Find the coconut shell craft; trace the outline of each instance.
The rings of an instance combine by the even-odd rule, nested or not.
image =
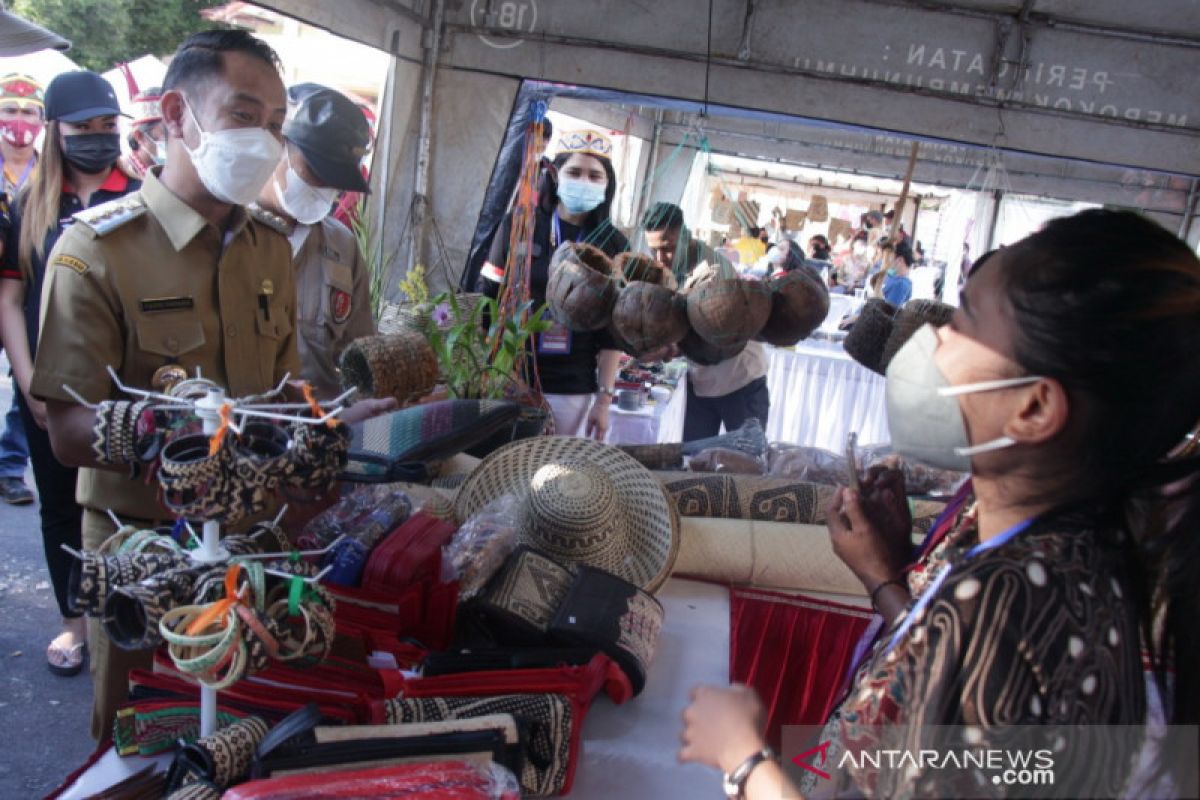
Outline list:
[[[603,328],[608,324],[618,292],[619,285],[614,276],[613,264],[603,252],[592,245],[564,242],[551,257],[546,294],[548,305],[555,319],[573,331],[594,331]]]
[[[699,337],[712,344],[724,347],[736,344],[739,349],[762,330],[771,312],[771,295],[764,283],[732,277],[716,277],[701,281],[687,292],[687,315],[692,329]]]
[[[854,360],[878,374],[884,374],[882,363],[884,349],[892,332],[897,311],[896,307],[884,300],[874,297],[864,304],[858,317],[843,343],[843,348]]]
[[[953,306],[935,300],[925,299],[911,300],[900,308],[895,315],[892,330],[883,348],[880,363],[881,370],[885,372],[889,363],[898,351],[918,329],[927,323],[937,327],[948,324],[955,310]]]
[[[394,397],[401,405],[431,393],[439,376],[439,367],[435,354],[423,335],[418,333],[405,332],[396,334],[361,337],[350,344],[343,353],[340,363],[343,384],[347,387],[356,387],[363,397]]]
[[[818,278],[804,269],[798,269],[768,281],[767,286],[771,293],[771,310],[766,323],[759,335],[762,340],[772,345],[784,347],[791,346],[808,337],[824,320],[829,310],[830,303],[828,290]]]
[[[646,256],[629,252],[625,252],[618,255],[614,260],[615,273],[622,275],[627,282],[645,282],[657,285],[666,285],[666,271],[658,266],[654,260]]]
[[[679,343],[680,351],[689,359],[696,364],[704,366],[711,366],[738,355],[745,347],[746,341],[720,345],[711,343],[703,339],[693,330],[689,329],[687,333]]]
[[[668,288],[643,281],[634,281],[621,290],[613,310],[611,327],[616,341],[629,346],[625,351],[638,357],[652,350],[680,342],[689,330],[685,304],[678,301],[678,295]]]

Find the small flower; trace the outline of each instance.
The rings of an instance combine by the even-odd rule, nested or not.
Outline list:
[[[431,319],[438,327],[443,329],[449,326],[451,322],[451,311],[448,303],[444,302],[435,307],[431,314]]]

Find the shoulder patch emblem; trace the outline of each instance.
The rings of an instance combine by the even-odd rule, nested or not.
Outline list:
[[[53,265],[61,265],[69,268],[81,275],[85,273],[89,267],[84,261],[73,256],[62,254],[58,254],[53,261]]]
[[[339,324],[344,323],[348,318],[352,309],[352,298],[349,293],[337,288],[331,288],[330,303],[331,312],[334,323]]]
[[[74,215],[74,219],[82,223],[94,231],[97,236],[102,236],[141,216],[148,210],[139,193],[111,201],[80,212]]]

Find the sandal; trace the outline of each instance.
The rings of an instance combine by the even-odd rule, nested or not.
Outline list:
[[[70,632],[64,631],[51,642],[47,650],[47,667],[53,674],[63,677],[71,677],[80,673],[83,667],[87,653],[87,641],[78,641],[68,649],[57,645],[58,641]],[[65,663],[57,664],[51,659],[55,653],[64,655],[60,658]]]

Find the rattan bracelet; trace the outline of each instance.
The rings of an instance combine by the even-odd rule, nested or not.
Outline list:
[[[216,646],[228,632],[223,629],[215,632],[196,635],[191,635],[176,632],[176,628],[183,629],[197,616],[209,607],[204,605],[182,605],[174,608],[165,613],[159,623],[160,633],[167,644],[183,647],[189,646],[208,647]]]
[[[200,675],[213,670],[224,660],[230,657],[230,650],[238,641],[240,624],[235,610],[231,608],[223,617],[224,627],[219,633],[215,642],[211,642],[214,634],[187,635],[171,632],[174,642],[168,640],[169,652],[177,668],[192,675]],[[203,607],[183,607],[190,612],[189,619],[193,619],[209,609]],[[160,623],[160,632],[164,629]]]

